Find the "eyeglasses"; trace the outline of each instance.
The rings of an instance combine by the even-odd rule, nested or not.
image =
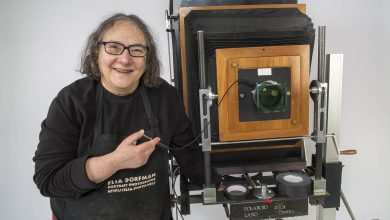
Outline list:
[[[109,42],[99,41],[98,43],[100,46],[100,44],[104,45],[104,48],[107,53],[113,55],[121,55],[124,51],[126,48],[129,52],[130,56],[135,57],[143,57],[147,55],[149,48],[149,47],[141,45],[132,45],[126,46],[120,43],[114,42]]]

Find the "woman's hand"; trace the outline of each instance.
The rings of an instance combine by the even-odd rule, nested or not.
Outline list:
[[[155,145],[160,141],[160,138],[154,138],[151,140],[138,145],[135,144],[137,140],[143,137],[144,131],[145,130],[141,130],[129,136],[120,143],[116,150],[112,153],[114,158],[114,163],[118,170],[123,169],[128,169],[137,168],[142,166],[147,163],[150,156],[155,149]]]
[[[102,156],[89,158],[86,162],[86,170],[88,178],[93,182],[99,183],[105,180],[111,176],[119,170],[124,169],[131,169],[140,167],[146,164],[150,156],[154,150],[156,145],[161,139],[157,137],[151,140],[138,145],[135,144],[137,140],[144,136],[144,130],[139,130],[141,131],[136,132],[129,136],[120,143],[116,149],[116,150],[108,154]]]

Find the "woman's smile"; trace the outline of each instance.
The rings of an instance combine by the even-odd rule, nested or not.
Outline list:
[[[113,68],[114,70],[120,73],[130,73],[134,70],[130,69],[127,69]]]

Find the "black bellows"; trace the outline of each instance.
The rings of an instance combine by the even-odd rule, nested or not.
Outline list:
[[[311,44],[311,55],[315,38],[315,31],[310,18],[295,8],[263,8],[261,9],[240,9],[218,10],[192,10],[184,19],[185,33],[186,65],[187,91],[183,91],[182,83],[182,65],[180,57],[180,43],[179,24],[178,20],[172,24],[173,32],[173,45],[175,80],[175,84],[181,93],[186,93],[188,97],[188,111],[190,119],[193,121],[193,129],[198,135],[201,131],[199,117],[199,85],[197,35],[197,31],[204,30],[206,77],[207,83],[211,88],[213,93],[217,95],[216,59],[216,49],[223,48],[237,48],[263,46],[292,45]],[[217,105],[213,104],[211,111],[212,116],[211,121],[212,141],[219,141],[218,132],[218,126]]]

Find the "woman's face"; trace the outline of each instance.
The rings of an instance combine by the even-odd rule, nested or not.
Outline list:
[[[101,80],[104,87],[106,89],[113,94],[122,96],[130,94],[138,87],[140,79],[144,73],[146,68],[146,57],[131,57],[128,50],[124,50],[121,55],[112,55],[107,53],[104,48],[104,45],[100,45],[98,59],[98,64],[101,75]],[[105,42],[117,42],[127,46],[137,44],[147,46],[145,37],[143,33],[136,24],[128,21],[117,21],[113,27],[109,29],[103,34],[102,41]]]

